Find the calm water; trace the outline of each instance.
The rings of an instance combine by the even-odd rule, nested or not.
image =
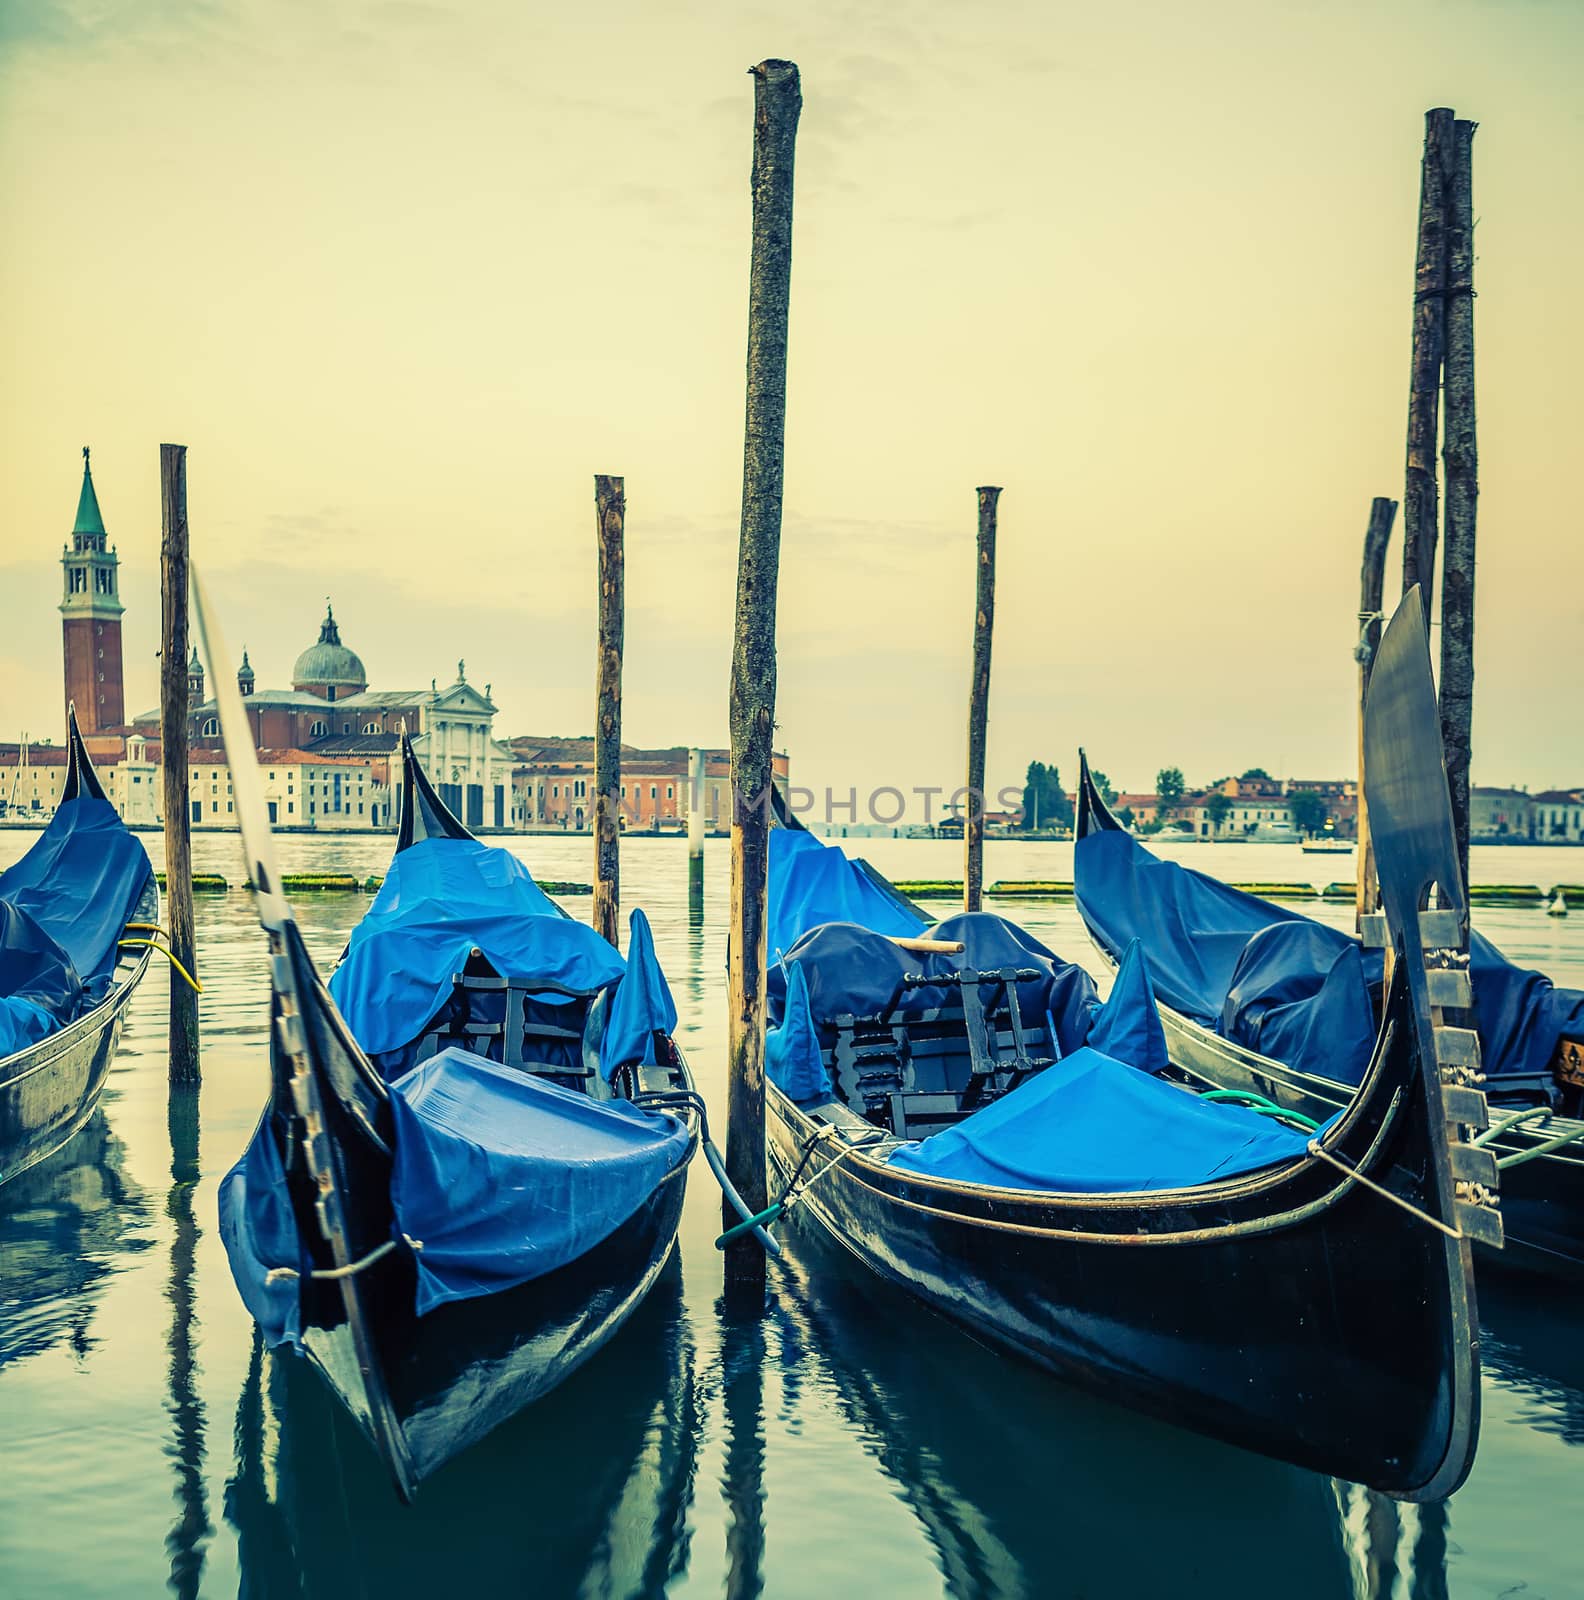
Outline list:
[[[1576,1290],[1539,1295],[1487,1274],[1480,1287],[1487,1342],[1482,1450],[1470,1483],[1446,1506],[1412,1509],[1131,1416],[984,1350],[799,1229],[763,1321],[727,1321],[719,1305],[718,1195],[701,1162],[693,1173],[678,1264],[623,1334],[562,1389],[432,1479],[413,1511],[398,1508],[373,1457],[306,1370],[262,1356],[232,1285],[216,1227],[216,1184],[249,1137],[265,1090],[266,990],[250,897],[236,891],[198,899],[205,1069],[198,1128],[168,1126],[163,1041],[167,981],[152,973],[135,999],[100,1115],[61,1156],[0,1192],[0,1597],[193,1595],[618,1597],[648,1595],[1128,1597],[1569,1597],[1584,1594],[1577,1528],[1584,1497],[1584,1323]],[[682,847],[635,839],[623,849],[624,899],[647,907],[682,1015],[681,1038],[713,1108],[723,1103],[725,844],[710,842],[704,925],[689,925]],[[1514,956],[1584,985],[1584,919],[1495,910],[1480,925]],[[1184,858],[1231,879],[1332,879],[1351,872],[1351,857],[1304,857],[1288,846],[1211,846]],[[1476,850],[1476,881],[1584,882],[1584,851]],[[285,868],[380,870],[389,854],[387,840],[283,840]],[[896,877],[959,873],[960,845],[864,840],[857,846]],[[314,954],[329,965],[366,899],[302,896],[297,909]],[[988,876],[1070,878],[1071,846],[991,844]],[[587,840],[514,841],[541,876],[588,878]],[[1023,906],[1015,914],[1060,951],[1084,959],[1088,949],[1071,906]],[[194,866],[240,876],[234,838],[199,835]],[[20,855],[32,836],[0,831],[0,866]]]

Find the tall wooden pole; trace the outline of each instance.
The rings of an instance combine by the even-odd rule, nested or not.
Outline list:
[[[595,861],[592,918],[594,930],[619,949],[619,896],[621,688],[624,623],[624,478],[596,474],[595,485],[597,520],[599,593],[594,825]]]
[[[1441,731],[1465,898],[1469,879],[1470,777],[1472,715],[1477,486],[1473,302],[1474,227],[1472,201],[1472,142],[1477,124],[1459,119],[1453,125],[1446,203],[1449,266],[1446,301],[1444,463],[1446,484],[1440,679]]]
[[[688,884],[690,917],[702,911],[706,822],[704,806],[705,766],[704,754],[700,747],[689,750],[687,831],[688,849]]]
[[[191,865],[188,766],[188,656],[188,534],[185,445],[161,444],[162,529],[161,562],[162,589],[161,727],[166,875],[166,911],[171,951],[178,963],[197,979]],[[169,988],[169,1073],[172,1084],[196,1083],[200,1079],[197,993],[171,971]]]
[[[766,903],[776,677],[775,618],[783,492],[787,345],[791,258],[795,140],[801,105],[799,71],[792,62],[771,59],[754,66],[755,109],[752,178],[753,233],[750,277],[744,478],[730,702],[732,814],[732,863],[729,964],[728,1176],[751,1212],[765,1209],[764,1094]],[[727,1292],[763,1294],[765,1271],[763,1251],[751,1235],[742,1235],[725,1249]],[[740,1219],[722,1204],[728,1226]]]
[[[977,489],[978,511],[976,570],[976,600],[968,723],[967,812],[964,821],[965,861],[964,908],[968,913],[981,910],[984,829],[986,737],[991,667],[995,578],[995,543],[1000,487],[982,486]]]
[[[1381,637],[1385,563],[1397,507],[1397,502],[1381,496],[1373,500],[1364,542],[1359,613],[1360,633],[1356,654],[1358,673],[1357,851],[1356,911],[1360,918],[1379,909],[1379,888],[1370,833],[1364,783],[1364,713],[1374,656]]]
[[[1438,492],[1436,466],[1440,378],[1443,359],[1448,258],[1444,203],[1453,111],[1439,107],[1428,112],[1422,161],[1416,263],[1404,508],[1403,593],[1417,583],[1423,588],[1426,618],[1431,615],[1438,519]]]

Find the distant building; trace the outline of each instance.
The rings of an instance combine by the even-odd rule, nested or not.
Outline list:
[[[58,804],[69,765],[67,747],[50,743],[24,742],[0,745],[0,818],[13,821],[48,820]]]
[[[594,738],[522,735],[511,738],[513,811],[517,826],[528,828],[560,827],[574,832],[592,826],[594,785]],[[685,825],[691,806],[688,746],[647,749],[623,745],[621,751],[622,824],[627,828],[655,830]],[[704,750],[705,775],[698,800],[711,830],[730,826],[730,751],[723,749]],[[773,754],[773,780],[785,790],[790,767],[784,751]]]
[[[1514,789],[1475,786],[1470,793],[1470,839],[1474,842],[1498,842],[1531,837],[1531,799],[1527,793]]]
[[[1530,804],[1531,835],[1537,842],[1556,843],[1584,843],[1584,787],[1571,790],[1552,790],[1533,795]]]

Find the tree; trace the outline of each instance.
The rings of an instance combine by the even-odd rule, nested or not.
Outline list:
[[[1132,828],[1135,820],[1135,812],[1131,806],[1123,806],[1117,813],[1117,818],[1126,828]]]
[[[1091,768],[1091,779],[1101,798],[1109,808],[1115,802],[1116,792],[1110,783],[1106,773]]]
[[[1070,826],[1072,821],[1071,804],[1062,786],[1057,766],[1031,761],[1027,770],[1022,802],[1023,812],[1018,825],[1024,830],[1045,829],[1056,826]]]
[[[1169,767],[1158,771],[1156,776],[1157,794],[1162,812],[1168,809],[1180,802],[1184,792],[1184,780],[1181,768]]]
[[[1289,796],[1289,806],[1294,826],[1306,836],[1311,837],[1322,831],[1329,816],[1329,809],[1321,796],[1314,791],[1302,790]]]
[[[1269,773],[1261,767],[1254,767],[1241,774],[1240,781],[1259,780],[1271,781]]]
[[[1210,823],[1213,835],[1218,835],[1232,808],[1231,799],[1223,792],[1217,791],[1210,794],[1205,802],[1205,810],[1207,818]]]

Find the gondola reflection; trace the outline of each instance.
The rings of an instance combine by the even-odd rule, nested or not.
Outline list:
[[[764,1422],[764,1387],[766,1352],[765,1316],[760,1309],[738,1310],[729,1294],[716,1303],[720,1322],[720,1383],[725,1433],[725,1456],[722,1489],[727,1511],[725,1593],[728,1600],[755,1600],[764,1590],[766,1444]]]
[[[692,1340],[682,1308],[680,1267],[674,1256],[656,1286],[616,1339],[567,1381],[432,1476],[410,1508],[397,1503],[375,1453],[301,1360],[265,1354],[257,1335],[236,1413],[234,1475],[226,1486],[225,1515],[238,1537],[242,1600],[434,1593],[474,1596],[537,1594],[605,1600],[659,1596],[685,1567],[702,1419],[694,1386]]]
[[[1330,1481],[1110,1407],[977,1344],[862,1268],[811,1227],[800,1223],[787,1232],[795,1269],[774,1286],[781,1343],[804,1363],[801,1384],[828,1383],[846,1417],[920,1521],[954,1600],[1064,1595],[1210,1597],[1225,1600],[1282,1593],[1286,1600],[1330,1600],[1349,1591],[1349,1564]]]
[[[0,1188],[0,1367],[37,1355],[68,1340],[79,1356],[86,1355],[98,1339],[93,1327],[98,1301],[108,1279],[130,1254],[149,1248],[150,1200],[126,1173],[124,1148],[100,1108],[64,1148]]]

